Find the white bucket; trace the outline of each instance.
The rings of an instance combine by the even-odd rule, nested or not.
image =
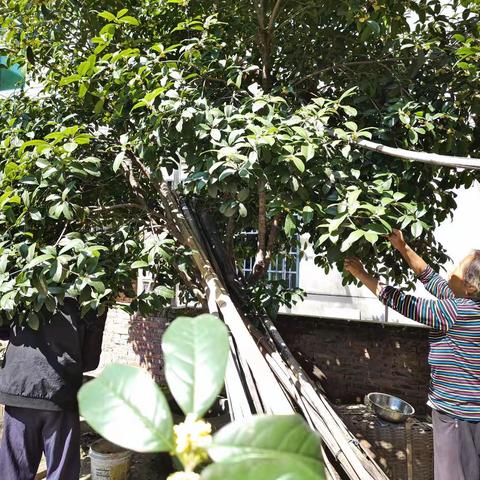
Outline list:
[[[91,461],[91,480],[128,480],[128,474],[130,466],[131,456],[131,452],[123,449],[105,440],[99,440],[91,445],[89,453]]]

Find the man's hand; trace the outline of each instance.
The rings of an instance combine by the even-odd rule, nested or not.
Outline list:
[[[364,267],[360,260],[357,258],[351,257],[349,257],[345,259],[344,264],[344,268],[347,272],[351,273],[354,277],[358,278],[365,274],[366,272]]]
[[[388,239],[392,245],[395,249],[400,251],[405,249],[406,245],[406,243],[404,239],[403,234],[400,230],[396,229],[394,229],[390,235],[389,234]]]

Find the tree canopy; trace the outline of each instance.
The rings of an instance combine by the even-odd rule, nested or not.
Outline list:
[[[65,293],[79,297],[84,311],[105,305],[122,291],[131,296],[132,272],[141,267],[154,274],[156,288],[138,297],[131,308],[147,312],[170,300],[179,281],[186,292],[201,292],[204,286],[160,191],[173,172],[181,172],[182,182],[174,188],[209,212],[222,234],[230,262],[240,265],[245,255],[257,258],[250,286],[263,277],[272,258],[308,233],[318,264],[328,270],[333,264],[341,268],[345,255],[354,253],[396,280],[409,280],[399,269],[383,235],[400,226],[418,240],[418,249],[434,264],[444,263],[447,255],[431,233],[436,225],[451,215],[456,205],[453,188],[473,183],[475,173],[394,160],[358,148],[350,141],[372,137],[385,144],[446,154],[472,155],[479,154],[479,3],[471,1],[378,0],[368,1],[209,0],[120,1],[92,2],[10,0],[0,10],[0,54],[25,68],[28,87],[0,103],[0,310],[8,319],[17,314],[35,328],[44,309],[53,311]],[[252,250],[240,240],[242,231],[257,230],[259,240]]]

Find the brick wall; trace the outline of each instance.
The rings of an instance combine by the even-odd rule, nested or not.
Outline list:
[[[421,327],[389,324],[283,316],[278,319],[277,325],[282,335],[292,352],[315,378],[320,379],[329,399],[335,403],[344,404],[361,403],[367,393],[377,391],[399,396],[413,405],[419,414],[425,413],[429,379],[428,354],[428,330]]]
[[[161,338],[169,321],[164,316],[160,316],[144,318],[140,316],[131,316],[120,310],[109,310],[103,340],[102,354],[99,367],[92,375],[98,374],[109,363],[118,363],[143,367],[150,371],[158,383],[164,383],[163,366],[161,351]]]
[[[308,318],[304,317],[281,316],[277,322],[279,330],[294,354],[313,376],[321,380],[322,385],[331,401],[341,404],[361,403],[366,393],[377,391],[398,395],[413,405],[419,413],[424,413],[428,386],[429,370],[427,363],[428,345],[428,330],[418,327],[408,327],[389,324]],[[160,384],[164,382],[161,348],[161,338],[169,320],[175,318],[176,314],[171,312],[155,317],[144,318],[137,316],[131,318],[125,313],[118,310],[111,310],[107,319],[100,369],[113,362],[146,367]]]

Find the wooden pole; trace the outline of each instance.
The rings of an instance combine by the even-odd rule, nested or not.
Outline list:
[[[377,152],[386,155],[410,161],[425,163],[435,166],[443,166],[453,168],[460,168],[480,170],[480,158],[452,156],[421,152],[391,147],[368,140],[362,139],[360,140],[354,140],[349,143],[353,144],[367,150]],[[331,128],[325,128],[324,131],[331,137],[339,138]]]

